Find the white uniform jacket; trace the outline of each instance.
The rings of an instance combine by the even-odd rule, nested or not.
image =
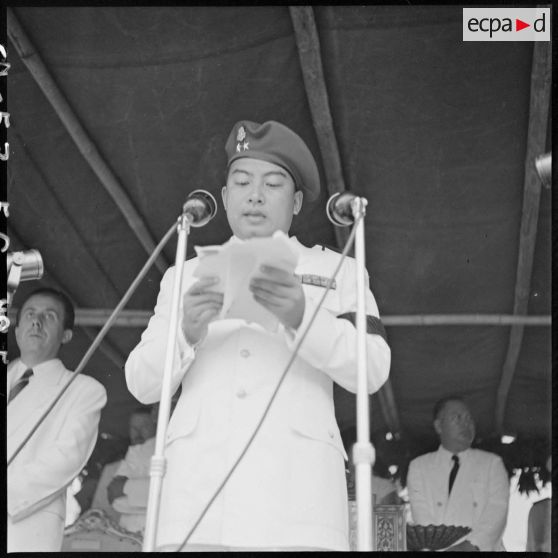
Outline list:
[[[66,488],[80,472],[88,460],[96,441],[101,409],[106,404],[106,391],[99,382],[88,376],[79,376],[67,390],[38,429],[9,466],[7,472],[8,551],[59,551],[61,547],[66,511]],[[34,374],[27,385],[7,406],[7,457],[10,458],[64,385],[71,378],[72,372],[68,371],[58,358],[33,366]],[[28,367],[18,359],[9,364],[7,376],[7,394]]]
[[[248,547],[315,547],[348,551],[348,510],[344,463],[346,457],[334,413],[333,380],[353,393],[357,386],[356,331],[349,318],[356,310],[355,261],[347,257],[336,279],[336,288],[329,293],[254,442],[188,542]],[[322,247],[306,248],[292,236],[291,241],[300,254],[296,273],[302,276],[306,302],[303,320],[297,332],[286,331],[281,325],[277,333],[271,333],[258,325],[241,320],[221,320],[210,323],[207,337],[195,351],[187,345],[180,330],[172,384],[173,393],[182,382],[182,393],[169,423],[166,444],[167,470],[163,483],[158,539],[158,545],[181,543],[252,434],[293,351],[325,288],[312,283],[324,282],[334,271],[341,255]],[[133,395],[144,404],[159,401],[167,340],[174,269],[169,269],[163,278],[154,314],[137,347],[132,351],[126,364],[127,384]],[[391,352],[386,342],[373,295],[368,290],[366,298],[369,332],[367,336],[369,392],[376,392],[388,377]],[[198,262],[196,257],[185,263],[183,286],[185,292],[197,279],[191,275]]]
[[[469,526],[473,530],[464,538],[479,547],[481,551],[504,550],[501,540],[506,524],[509,499],[509,479],[501,458],[495,454],[476,449],[469,449],[458,454],[460,461],[460,467],[450,495],[448,498],[448,483],[450,471],[453,465],[450,452],[441,446],[438,451],[429,453],[416,458],[410,464],[407,481],[412,516],[415,523],[422,525],[437,524]]]

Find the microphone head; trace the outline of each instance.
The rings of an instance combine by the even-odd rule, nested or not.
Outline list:
[[[8,274],[13,264],[21,266],[21,272],[19,281],[38,280],[43,277],[44,269],[44,264],[40,252],[35,249],[30,249],[28,250],[8,253],[6,260]]]
[[[188,196],[183,208],[183,213],[187,213],[190,218],[190,225],[193,227],[200,227],[206,224],[216,215],[217,209],[217,203],[212,194],[205,190],[198,189],[191,192]]]
[[[334,193],[328,200],[326,208],[326,212],[329,219],[335,226],[351,226],[354,222],[354,217],[351,206],[351,202],[356,196],[350,192]]]

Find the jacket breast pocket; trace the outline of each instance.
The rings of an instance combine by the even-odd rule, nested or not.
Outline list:
[[[181,405],[179,400],[179,403],[176,407],[169,422],[166,438],[166,445],[179,438],[190,436],[196,431],[199,422],[201,406],[197,403],[193,403],[192,401],[188,401]]]
[[[329,445],[337,450],[343,457],[346,461],[348,459],[339,431],[339,429],[333,418],[330,420],[322,420],[313,414],[303,413],[295,413],[290,414],[289,423],[290,427],[296,434],[308,439]]]

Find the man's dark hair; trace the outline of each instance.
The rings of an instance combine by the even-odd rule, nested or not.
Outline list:
[[[33,296],[38,295],[48,296],[59,301],[62,305],[64,311],[63,322],[63,326],[65,330],[72,330],[74,326],[75,316],[74,307],[72,302],[66,294],[56,289],[47,287],[41,287],[30,293],[22,302],[17,311],[16,320],[16,325],[19,325],[21,311],[27,301]]]
[[[441,412],[447,403],[451,401],[459,401],[466,404],[462,396],[456,395],[451,395],[442,398],[438,400],[435,404],[433,408],[433,420],[435,421],[439,416]]]

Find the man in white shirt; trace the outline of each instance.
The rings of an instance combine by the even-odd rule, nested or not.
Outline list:
[[[181,395],[168,427],[166,445],[167,470],[163,481],[157,539],[158,549],[177,550],[252,435],[307,324],[341,256],[321,246],[306,248],[292,236],[288,241],[300,257],[294,275],[271,265],[261,267],[248,285],[254,299],[279,321],[273,332],[255,323],[239,319],[216,319],[224,302],[214,277],[196,278],[193,274],[199,262],[197,257],[185,263],[177,349],[170,390],[182,385]],[[349,550],[347,493],[344,462],[346,456],[334,414],[333,381],[354,393],[357,386],[354,259],[347,258],[323,304],[252,445],[187,542],[190,549],[249,550]],[[314,158],[303,140],[290,129],[272,120],[262,124],[244,120],[235,124],[226,143],[228,162],[226,183],[221,192],[234,242],[272,236],[277,231],[288,233],[294,215],[299,214],[304,199],[316,200],[320,191],[319,174]],[[126,381],[133,396],[146,405],[160,398],[174,268],[164,275],[153,318],[126,363]],[[372,394],[387,380],[391,355],[371,290],[366,291],[368,388]]]
[[[119,524],[126,529],[133,532],[144,532],[150,479],[150,472],[151,458],[155,450],[156,418],[154,414],[156,409],[138,408],[130,417],[130,446],[124,458],[118,467],[114,477],[107,487],[108,500],[115,510],[120,513]]]
[[[454,551],[486,551],[503,550],[502,537],[506,525],[509,497],[509,478],[500,457],[492,453],[470,448],[475,436],[475,423],[468,407],[461,398],[452,396],[438,401],[434,409],[434,427],[440,438],[439,450],[418,457],[411,462],[407,478],[407,483],[413,521],[419,525],[440,524],[471,527],[471,531],[464,539],[448,549]]]
[[[89,376],[80,375],[73,382],[8,467],[7,476],[7,544],[9,552],[34,552],[61,551],[66,508],[66,488],[80,472],[88,460],[96,441],[101,410],[106,402],[106,391],[99,382]],[[75,313],[72,304],[66,295],[53,289],[43,288],[35,291],[25,300],[18,312],[15,334],[21,357],[10,363],[7,375],[8,406],[7,411],[7,454],[9,461],[38,420],[73,375],[57,357],[60,347],[71,340]]]

